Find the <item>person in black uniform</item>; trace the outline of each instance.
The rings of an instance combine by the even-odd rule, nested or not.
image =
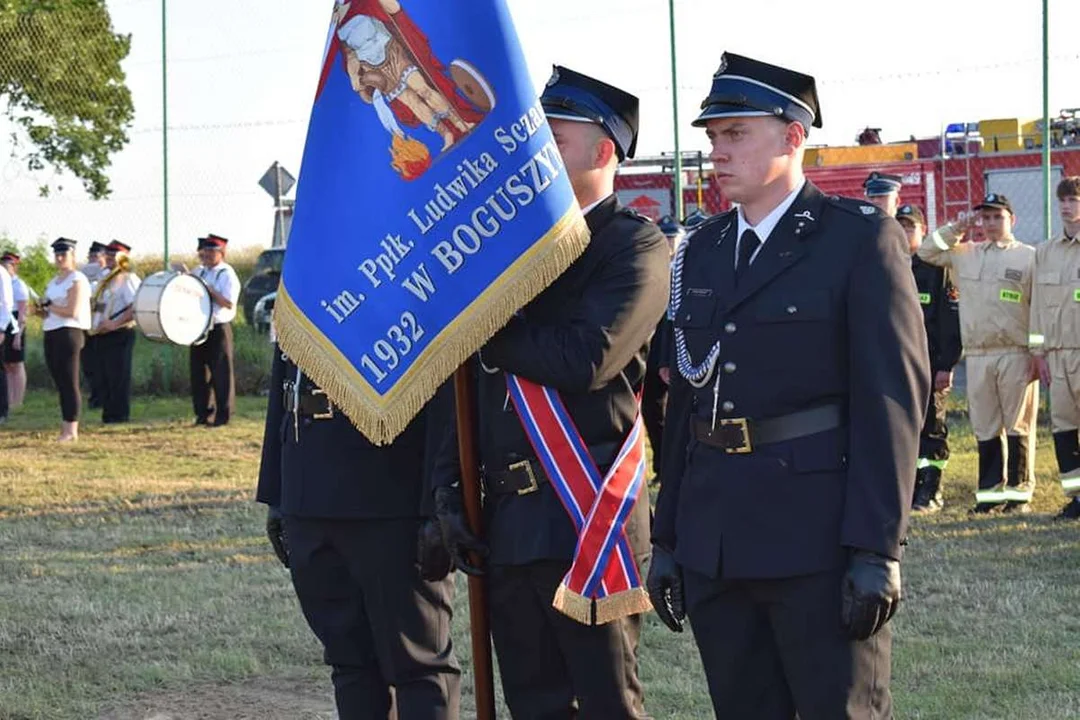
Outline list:
[[[942,476],[949,460],[948,431],[946,420],[946,402],[952,387],[953,369],[960,359],[962,351],[959,318],[959,294],[947,269],[925,263],[916,254],[926,232],[925,220],[921,210],[914,205],[906,204],[898,208],[896,216],[907,236],[909,250],[928,342],[930,368],[933,380],[933,388],[920,437],[913,504],[913,510],[918,513],[933,513],[944,507],[941,489]]]
[[[670,321],[665,314],[657,325],[649,350],[642,399],[642,414],[652,453],[653,484],[658,483],[660,479],[660,464],[662,452],[662,441],[668,385],[670,381],[671,355],[671,337],[672,327]],[[676,247],[686,234],[683,226],[670,215],[659,219],[658,226],[668,241],[669,251],[674,254]]]
[[[431,494],[425,482],[447,422],[453,422],[453,396],[447,385],[389,446],[377,447],[370,443],[294,363],[276,348],[256,500],[269,506],[267,532],[277,556],[289,570],[306,621],[323,645],[325,662],[330,666],[340,720],[376,719],[419,720],[453,720],[458,719],[460,671],[454,656],[450,632],[453,593],[452,566],[431,517]]]
[[[599,470],[606,474],[637,418],[649,340],[667,304],[669,254],[667,243],[655,224],[618,204],[613,179],[619,161],[633,155],[637,136],[638,98],[587,76],[557,66],[541,100],[592,238],[586,250],[566,271],[481,349],[478,359],[478,448],[484,483],[491,629],[506,701],[515,720],[567,718],[598,719],[644,717],[643,690],[637,674],[636,654],[642,618],[640,612],[602,624],[583,624],[555,610],[552,601],[574,555],[578,537],[575,526],[534,453],[508,392],[507,372],[557,391]],[[443,447],[434,477],[436,506],[447,546],[461,570],[474,571],[460,550],[480,547],[462,519],[456,436],[452,433]],[[639,566],[648,556],[649,502],[641,491],[626,528],[630,551]]]
[[[103,394],[102,383],[102,371],[100,367],[100,354],[98,350],[99,340],[95,335],[87,334],[80,356],[82,375],[89,389],[88,406],[93,409],[101,408]],[[89,247],[86,263],[80,269],[90,282],[91,294],[95,290],[98,282],[107,274],[105,250],[107,245],[94,240]]]
[[[890,217],[896,217],[902,188],[902,176],[876,171],[872,171],[865,180],[863,185],[865,194],[868,201],[877,207],[886,215]]]
[[[824,195],[801,174],[807,131],[822,124],[813,77],[726,52],[695,126],[706,127],[718,186],[739,208],[713,217],[690,236],[673,262],[672,301],[676,362],[670,385],[661,488],[655,509],[653,559],[647,584],[657,613],[672,630],[681,630],[684,614],[690,618],[717,718],[824,720],[891,717],[889,622],[901,597],[900,562],[910,511],[919,433],[929,390],[925,333],[900,225],[866,202]]]

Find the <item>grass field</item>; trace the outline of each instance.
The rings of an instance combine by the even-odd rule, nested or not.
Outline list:
[[[55,395],[33,391],[26,406],[0,429],[0,720],[243,718],[333,718],[332,704],[319,647],[304,625],[285,571],[275,561],[262,534],[263,510],[252,502],[261,438],[264,399],[240,397],[237,420],[226,429],[191,428],[191,409],[183,398],[137,400],[130,427],[103,427],[87,417],[78,445],[53,445],[58,423]],[[895,621],[894,686],[898,718],[1063,720],[1080,716],[1080,524],[1060,524],[1049,519],[1061,504],[1048,437],[1040,436],[1036,514],[969,520],[975,461],[970,433],[960,420],[953,425],[954,459],[948,471],[947,510],[937,517],[916,520],[904,568],[906,599]],[[676,637],[650,617],[642,640],[641,663],[649,710],[657,718],[711,718],[705,683],[689,632]],[[467,615],[460,592],[455,627],[460,661],[468,665]]]

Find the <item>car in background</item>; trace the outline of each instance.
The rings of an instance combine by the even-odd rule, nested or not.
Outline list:
[[[271,333],[271,342],[275,341],[272,334],[272,321],[273,311],[276,299],[276,291],[263,296],[255,305],[252,313],[253,317],[252,325],[258,333]]]
[[[241,303],[245,319],[250,326],[255,324],[254,310],[257,303],[268,294],[276,292],[281,274],[285,252],[285,248],[270,248],[262,251],[256,261],[254,272],[242,289],[241,298]]]

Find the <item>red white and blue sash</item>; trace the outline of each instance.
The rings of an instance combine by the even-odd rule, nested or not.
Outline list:
[[[572,563],[553,600],[555,609],[584,624],[602,624],[634,614],[651,611],[652,606],[642,584],[624,528],[644,487],[645,465],[644,432],[640,413],[607,474],[603,476],[557,392],[514,375],[506,373],[508,390],[526,434],[551,483],[577,531],[578,541]]]

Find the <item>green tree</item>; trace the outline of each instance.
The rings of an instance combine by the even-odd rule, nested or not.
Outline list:
[[[105,0],[0,0],[0,98],[7,103],[6,114],[21,132],[14,133],[15,153],[34,171],[49,166],[74,173],[95,200],[108,196],[110,190],[106,172],[113,154],[124,148],[135,109],[120,64],[130,51],[130,36],[114,33]],[[41,193],[48,194],[49,188],[44,186]]]

